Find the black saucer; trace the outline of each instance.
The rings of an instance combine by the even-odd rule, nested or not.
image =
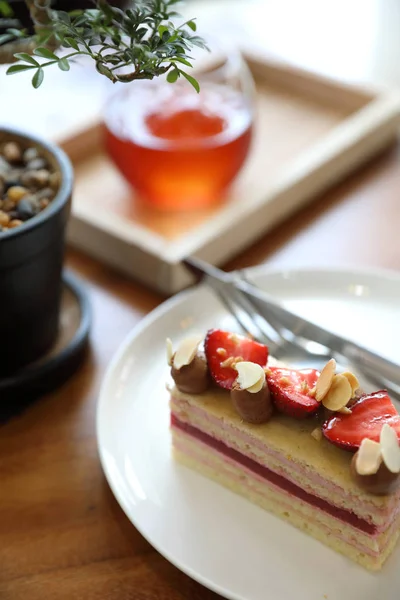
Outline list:
[[[73,375],[83,361],[86,352],[91,321],[91,308],[83,285],[69,272],[64,272],[63,277],[64,286],[61,303],[61,311],[59,335],[54,346],[44,357],[22,369],[11,376],[0,380],[0,421],[7,419],[33,400],[57,388]]]

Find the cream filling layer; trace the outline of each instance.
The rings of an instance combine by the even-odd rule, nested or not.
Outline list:
[[[308,512],[310,507],[296,497],[263,478],[249,469],[193,437],[189,434],[173,427],[173,446],[181,453],[188,456],[193,460],[209,469],[215,470],[216,474],[222,473],[235,483],[236,487],[240,487],[244,495],[251,491],[252,496],[257,495],[260,499],[265,498],[266,494],[270,494],[272,490],[280,507],[280,512],[295,513],[301,518],[312,519],[304,513],[304,507]],[[329,515],[316,507],[312,507],[313,518],[312,522],[328,535],[333,536],[361,552],[373,557],[379,557],[386,549],[392,536],[398,528],[398,523],[393,523],[391,527],[384,532],[376,532],[372,536],[355,529],[346,523],[344,528],[341,520]]]
[[[253,439],[245,433],[233,427],[227,422],[218,419],[196,406],[190,405],[186,402],[171,397],[171,411],[180,420],[191,425],[255,461],[280,475],[314,495],[323,499],[336,506],[353,512],[363,519],[377,527],[380,532],[386,530],[400,512],[400,491],[385,508],[381,509],[367,501],[362,501],[331,481],[297,463],[288,456],[281,454]]]

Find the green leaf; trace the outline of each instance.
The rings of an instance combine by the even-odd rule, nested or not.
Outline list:
[[[187,60],[181,57],[176,57],[170,62],[178,62],[183,64],[189,67],[192,67],[192,64]]]
[[[9,67],[6,72],[7,75],[9,75],[36,68],[32,65],[22,64],[17,64]]]
[[[162,38],[164,33],[169,31],[167,26],[163,25],[161,25],[158,27],[158,31],[160,38]]]
[[[189,83],[193,86],[195,90],[199,93],[200,89],[200,88],[199,84],[196,79],[185,72],[181,70],[180,71],[181,75],[183,75]]]
[[[114,36],[113,34],[112,40],[113,44],[117,47],[119,47],[121,42],[121,36],[119,34],[115,34]]]
[[[115,66],[118,65],[121,61],[119,57],[117,56],[108,55],[103,58],[103,60],[107,63]]]
[[[57,64],[58,64],[59,69],[63,71],[69,71],[70,69],[70,65],[68,59],[64,57],[64,58],[59,59]]]
[[[100,13],[101,12],[97,9],[86,9],[85,12],[90,18],[94,20],[97,19]]]
[[[114,15],[114,11],[112,7],[106,2],[100,0],[99,3],[101,10],[106,17],[111,21],[113,19]]]
[[[195,45],[203,49],[209,50],[208,49],[208,47],[205,42],[201,37],[197,36],[190,36],[189,39],[190,44]]]
[[[0,0],[0,16],[6,18],[12,17],[14,14],[12,9],[9,3],[5,0]]]
[[[113,80],[113,75],[112,71],[108,68],[102,63],[100,62],[96,62],[96,68],[99,73],[106,76],[107,77],[112,80]]]
[[[141,40],[144,35],[146,35],[146,34],[148,30],[144,27],[142,27],[136,30],[136,36],[138,40]]]
[[[73,38],[69,36],[68,36],[64,38],[64,44],[67,43],[70,48],[71,46],[74,50],[79,51],[79,46],[76,40]]]
[[[90,39],[89,41],[89,45],[90,47],[97,46],[101,44],[101,41],[99,37],[95,36]]]
[[[33,53],[37,56],[47,59],[54,60],[58,60],[58,58],[50,49],[42,47],[41,47],[34,49]]]
[[[39,88],[43,81],[44,77],[44,71],[42,67],[38,68],[32,79],[32,84],[35,89]]]
[[[192,31],[196,31],[197,30],[197,26],[195,22],[193,21],[195,20],[191,20],[186,23],[189,28],[190,26],[190,28]]]
[[[40,44],[46,45],[49,41],[53,35],[53,31],[46,29],[42,30],[39,30],[41,31],[37,34],[36,41]]]
[[[62,45],[63,45],[64,41],[64,35],[59,32],[55,31],[54,34],[55,39]]]
[[[26,30],[22,30],[14,28],[9,28],[8,30],[7,28],[7,33],[12,35],[16,38],[21,38],[25,37],[26,33]]]
[[[76,18],[73,23],[74,27],[79,27],[87,23],[88,20],[85,14],[83,13],[80,17]]]
[[[178,69],[174,68],[176,69],[171,70],[167,75],[167,81],[170,83],[175,83],[179,77],[180,74]]]
[[[3,34],[1,35],[0,36],[0,45],[4,44],[16,38],[12,35],[8,34]]]
[[[18,53],[14,54],[14,57],[21,61],[26,62],[34,66],[38,67],[40,66],[37,60],[27,53]]]
[[[58,20],[67,25],[70,25],[71,20],[69,15],[67,12],[58,10],[55,14],[56,14]]]

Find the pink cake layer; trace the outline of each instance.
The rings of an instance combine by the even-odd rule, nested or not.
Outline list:
[[[188,424],[181,421],[172,412],[171,417],[171,425],[174,427],[183,431],[207,445],[213,448],[225,456],[235,461],[259,476],[288,493],[342,521],[370,535],[378,534],[379,532],[377,527],[349,511],[333,506],[323,499],[313,495],[301,488],[284,477],[272,471],[263,465],[227,446],[222,442],[216,439]]]
[[[172,428],[175,432],[174,443],[174,448],[181,452],[183,455],[188,456],[195,460],[197,463],[210,468],[214,468],[213,461],[205,458],[202,454],[200,446],[204,446],[213,452],[217,451],[196,437],[196,441],[200,443],[198,447],[199,451],[193,449],[193,445],[188,442],[193,438],[191,433],[173,423]],[[352,546],[360,552],[373,557],[380,557],[382,550],[373,550],[354,537],[351,541]],[[333,535],[344,543],[349,544],[349,539],[340,530],[331,528],[319,522],[320,529],[324,531],[328,536]],[[287,493],[287,502],[282,500],[280,503],[281,507],[292,513],[297,513],[300,518],[301,513],[295,510],[291,501],[291,495]],[[265,482],[265,477],[258,474],[247,467],[241,464],[241,471],[261,482]],[[243,487],[243,478],[240,474],[234,475],[228,470],[228,475],[231,480]],[[223,459],[225,464],[236,467],[238,462],[224,454]],[[389,529],[389,538],[393,533],[397,527],[397,523],[393,523],[391,534]],[[337,520],[340,524],[340,519]],[[253,487],[252,491],[254,495]]]
[[[274,472],[266,466],[259,463],[259,459],[251,450],[252,446],[257,448],[265,454],[278,460],[283,465],[290,466],[290,469],[305,477],[311,482],[324,488],[327,498],[333,493],[339,494],[343,493],[343,489],[319,474],[302,469],[300,465],[290,460],[283,455],[264,445],[259,441],[252,438],[244,432],[235,429],[227,422],[221,421],[201,408],[191,405],[190,410],[191,414],[195,415],[205,421],[217,425],[221,432],[220,438],[210,436],[196,427],[192,429],[206,435],[208,439],[222,443],[223,447],[228,448],[222,441],[225,432],[229,433],[235,438],[243,442],[248,449],[245,454],[229,447],[229,449],[246,458],[270,472],[280,476],[292,485],[308,494],[312,497],[317,498],[310,484],[307,489],[299,488],[295,481],[291,480],[287,472]],[[370,531],[379,533],[387,529],[396,517],[400,510],[399,493],[393,496],[393,500],[383,509],[365,501],[363,502],[364,514],[362,518],[354,515],[359,521],[370,525]],[[174,408],[179,407],[179,400],[171,397],[171,411],[172,418],[176,419],[184,425],[189,425],[180,420],[178,415],[174,415]],[[355,497],[351,504],[355,508],[360,505],[360,499]],[[335,507],[337,511],[341,510],[345,514],[355,514],[343,508]],[[318,498],[329,506],[333,506],[324,498]],[[375,522],[379,519],[379,525]]]

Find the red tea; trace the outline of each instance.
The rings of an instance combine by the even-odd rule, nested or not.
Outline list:
[[[115,96],[106,111],[106,145],[110,155],[120,170],[142,198],[157,207],[167,209],[199,208],[208,206],[221,199],[241,167],[248,153],[251,136],[252,114],[245,98],[238,92],[222,85],[204,83],[199,94],[186,85],[175,84],[137,85]]]

